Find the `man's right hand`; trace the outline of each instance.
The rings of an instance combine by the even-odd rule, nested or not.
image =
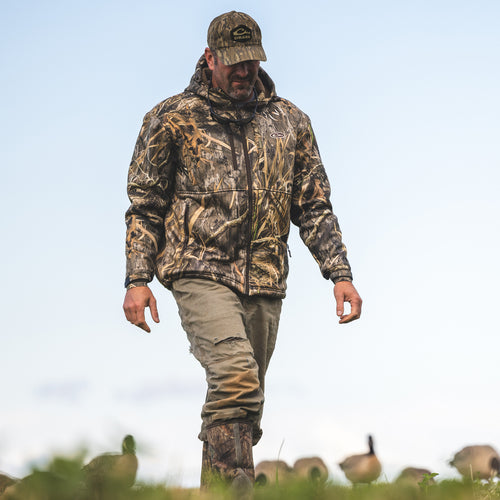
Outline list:
[[[123,306],[126,317],[128,321],[149,333],[151,331],[145,319],[145,308],[149,307],[152,318],[157,324],[160,321],[158,312],[156,299],[148,286],[138,286],[127,290]]]

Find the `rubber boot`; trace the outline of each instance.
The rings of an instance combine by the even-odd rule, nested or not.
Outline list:
[[[231,485],[234,490],[241,495],[251,492],[255,478],[252,448],[252,424],[248,422],[223,422],[207,426],[207,437],[206,456],[203,460],[202,471],[202,483],[208,486],[214,481],[220,480]],[[209,474],[203,472],[203,465],[211,470]]]
[[[203,441],[202,458],[201,474],[200,481],[200,486],[202,490],[207,490],[212,482],[213,471],[212,470],[211,462],[208,450],[209,446],[207,441]]]

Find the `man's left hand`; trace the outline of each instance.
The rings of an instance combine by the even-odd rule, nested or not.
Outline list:
[[[339,316],[339,323],[342,324],[351,322],[359,318],[361,314],[362,300],[354,286],[350,281],[338,281],[334,287],[334,295],[336,302],[337,316]],[[350,313],[345,315],[344,312],[344,303],[346,302],[350,303],[351,309]]]

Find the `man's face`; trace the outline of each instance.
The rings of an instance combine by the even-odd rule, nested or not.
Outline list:
[[[221,61],[215,58],[213,53],[207,47],[205,54],[209,68],[212,72],[212,83],[213,87],[220,88],[233,99],[237,101],[244,102],[251,100],[255,83],[257,78],[260,61],[252,60],[243,62],[228,66],[223,64]]]

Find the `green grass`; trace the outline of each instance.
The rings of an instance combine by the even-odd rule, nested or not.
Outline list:
[[[210,493],[201,492],[197,489],[185,489],[172,487],[162,484],[137,484],[131,489],[127,489],[118,484],[106,484],[100,492],[90,491],[82,487],[83,477],[81,469],[82,463],[81,457],[72,458],[56,457],[43,470],[36,469],[18,485],[16,490],[9,494],[0,495],[0,500],[187,500],[231,500],[236,498],[228,488],[221,488]],[[472,481],[445,480],[430,484],[424,480],[424,484],[413,487],[381,482],[376,484],[354,487],[327,482],[323,484],[313,484],[306,482],[287,482],[286,484],[255,487],[253,500],[423,500],[500,500],[500,483],[493,481],[488,482]]]

